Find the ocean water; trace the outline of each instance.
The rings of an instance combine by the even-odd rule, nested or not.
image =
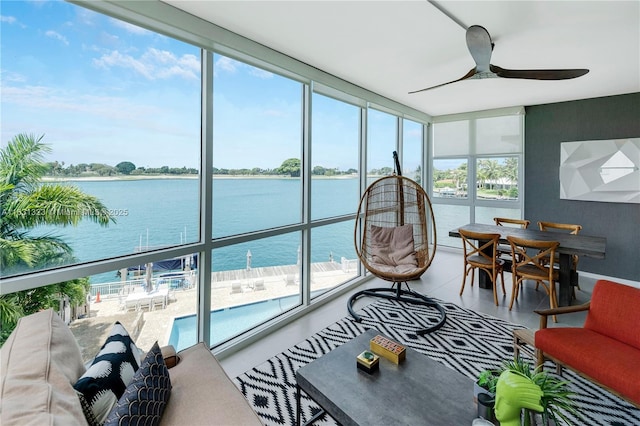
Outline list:
[[[33,235],[51,234],[58,236],[73,248],[74,255],[80,263],[134,253],[138,247],[162,247],[197,241],[199,230],[199,188],[197,179],[150,179],[146,180],[82,181],[65,183],[76,186],[101,200],[117,221],[105,227],[84,219],[77,227],[40,227],[32,231]],[[213,179],[213,231],[215,237],[223,237],[300,222],[301,184],[300,179],[241,178],[237,179]],[[299,233],[292,233],[214,250],[213,271],[244,269],[247,263],[247,250],[252,251],[251,266],[256,267],[296,264],[298,255]],[[356,212],[358,205],[358,178],[341,179],[314,179],[312,183],[312,218],[324,218]],[[330,253],[338,262],[342,256],[351,259],[356,257],[353,245],[353,221],[347,221],[312,231],[312,262],[328,261]],[[118,280],[114,272],[90,277],[93,284]]]

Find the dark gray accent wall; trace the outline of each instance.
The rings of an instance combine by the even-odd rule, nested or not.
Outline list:
[[[525,120],[525,218],[530,220],[535,227],[539,220],[567,223],[576,223],[583,225],[582,234],[607,237],[606,256],[604,260],[581,258],[578,269],[598,274],[636,281],[640,281],[640,204],[633,204],[567,200],[560,199],[559,167],[560,163],[560,146],[562,142],[640,137],[640,93],[526,107]]]

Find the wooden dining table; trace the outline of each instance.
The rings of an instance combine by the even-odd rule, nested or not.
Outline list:
[[[571,305],[572,289],[571,271],[572,263],[572,256],[575,255],[600,259],[605,259],[606,238],[581,234],[576,235],[550,231],[542,231],[534,229],[527,229],[489,224],[471,223],[454,229],[449,232],[450,237],[460,237],[458,230],[462,229],[474,232],[500,234],[500,242],[507,242],[507,236],[511,236],[539,241],[557,241],[559,245],[556,251],[559,255],[559,277],[557,294],[559,306],[567,306]],[[486,274],[479,273],[480,287],[487,288],[492,288],[490,280]]]

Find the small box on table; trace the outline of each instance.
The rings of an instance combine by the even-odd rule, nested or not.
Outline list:
[[[379,356],[378,356],[367,350],[365,350],[357,356],[357,367],[362,370],[370,374],[378,370],[379,368]]]
[[[370,342],[370,348],[374,353],[383,357],[396,364],[398,364],[404,360],[406,356],[406,347],[383,336],[377,334]]]

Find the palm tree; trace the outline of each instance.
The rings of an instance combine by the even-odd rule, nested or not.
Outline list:
[[[39,225],[55,225],[62,226],[77,225],[82,219],[87,218],[103,226],[115,221],[104,206],[97,198],[82,192],[79,188],[71,185],[42,183],[41,178],[49,167],[43,160],[44,154],[50,151],[50,147],[42,143],[43,136],[18,134],[0,152],[0,269],[4,274],[27,269],[40,268],[67,263],[73,260],[71,247],[52,234],[35,236],[29,232]],[[50,306],[55,295],[65,294],[74,300],[82,299],[88,286],[88,280],[84,279],[0,296],[0,321],[2,328],[0,344],[14,327],[19,317]]]
[[[48,166],[43,160],[43,155],[50,151],[50,147],[41,142],[44,136],[37,137],[33,135],[19,134],[12,139],[4,149],[0,150],[0,269],[44,267],[69,262],[72,252],[71,247],[53,235],[33,236],[28,232],[39,225],[59,225],[63,226],[76,225],[84,218],[95,221],[104,227],[115,221],[101,202],[95,197],[84,193],[76,186],[59,184],[42,184],[41,177],[46,173]]]

